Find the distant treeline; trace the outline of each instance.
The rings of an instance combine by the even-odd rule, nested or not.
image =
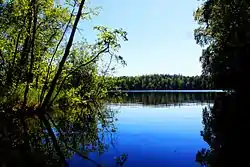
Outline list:
[[[115,80],[116,89],[125,90],[199,90],[210,89],[214,89],[214,88],[209,81],[209,79],[205,77],[201,76],[186,76],[178,75],[158,74],[154,74],[152,75],[132,76],[124,76],[112,78]]]

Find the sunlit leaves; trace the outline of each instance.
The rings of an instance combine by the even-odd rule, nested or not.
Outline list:
[[[81,17],[85,20],[89,20],[93,19],[94,16],[98,16],[102,8],[100,7],[91,8],[85,7],[84,9]]]
[[[36,138],[46,140],[46,144],[41,144],[41,140],[31,140],[36,144],[43,150],[47,150],[49,158],[53,153],[52,142],[52,135],[47,133],[58,124],[57,132],[59,133],[61,129],[65,135],[58,143],[66,156],[69,152],[67,146],[75,146],[90,144],[96,149],[104,149],[102,143],[98,140],[99,124],[104,128],[109,129],[113,124],[114,112],[105,107],[105,103],[107,99],[108,91],[112,85],[113,81],[107,81],[104,76],[98,76],[98,70],[99,66],[98,62],[103,57],[115,56],[119,63],[125,64],[124,59],[117,54],[121,46],[120,42],[127,39],[127,33],[121,29],[109,29],[103,26],[93,28],[98,31],[96,43],[91,44],[86,41],[73,43],[69,53],[58,78],[50,99],[45,110],[41,110],[41,105],[54,79],[60,63],[64,54],[68,39],[67,35],[71,32],[76,12],[79,7],[78,0],[76,7],[74,5],[74,1],[65,1],[61,4],[52,0],[38,0],[34,1],[22,0],[14,0],[9,3],[4,0],[5,6],[1,4],[0,15],[0,83],[0,108],[11,113],[14,118],[18,120],[21,119],[24,133]],[[81,17],[81,22],[89,19],[98,14],[98,8],[92,9],[85,6],[84,10]],[[70,13],[74,6],[76,10],[72,13]],[[46,117],[51,114],[52,119]],[[29,127],[24,126],[26,121]],[[66,35],[62,37],[65,30]],[[45,124],[47,131],[44,131]],[[62,42],[58,45],[61,38]],[[69,20],[72,15],[72,21]],[[46,124],[46,120],[50,122]],[[64,29],[68,27],[67,31]]]

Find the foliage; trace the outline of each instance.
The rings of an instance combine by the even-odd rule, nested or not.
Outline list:
[[[114,129],[113,125],[116,113],[105,106],[108,89],[112,86],[112,82],[106,80],[105,76],[109,74],[111,67],[108,66],[104,74],[100,77],[98,62],[104,56],[110,56],[115,58],[119,63],[126,64],[122,57],[116,54],[119,50],[121,40],[127,40],[127,33],[121,29],[110,29],[103,26],[97,26],[93,28],[97,33],[97,39],[95,43],[91,44],[86,41],[74,42],[74,37],[79,23],[92,17],[96,12],[86,6],[85,0],[77,1],[64,1],[59,3],[52,0],[14,0],[8,1],[0,1],[0,78],[1,144],[7,142],[4,153],[10,157],[2,162],[8,165],[35,166],[39,165],[43,166],[58,165],[67,166],[66,158],[69,158],[74,152],[91,161],[86,154],[91,151],[96,151],[103,152],[105,147],[99,139],[100,126],[104,130]],[[91,149],[85,149],[86,145],[90,145]],[[13,156],[7,151],[13,150]],[[34,158],[34,162],[29,160]]]
[[[213,89],[214,87],[210,84],[208,79],[205,77],[195,76],[187,77],[189,76],[176,75],[172,75],[154,74],[156,75],[152,75],[132,76],[127,76],[117,77],[113,78],[117,88],[123,90],[177,90],[181,89],[186,90],[192,90],[209,89]]]
[[[203,74],[209,77],[215,86],[228,91],[229,92],[217,97],[212,107],[205,108],[203,111],[203,118],[204,130],[200,133],[204,140],[209,146],[209,148],[199,150],[196,156],[196,161],[203,166],[213,167],[222,166],[238,166],[247,163],[247,160],[245,152],[248,145],[246,134],[245,132],[249,131],[246,118],[247,118],[247,114],[249,90],[249,82],[248,75],[250,71],[249,60],[250,35],[249,30],[249,13],[250,2],[245,0],[233,0],[229,1],[225,0],[205,0],[195,13],[195,20],[198,22],[199,26],[194,33],[197,43],[204,47],[200,61],[201,59],[203,70]]]
[[[206,0],[197,10],[194,14],[194,18],[200,26],[194,31],[196,42],[200,45],[204,47],[200,60],[202,64],[203,70],[203,74],[211,78],[215,85],[215,87],[226,90],[243,90],[248,87],[249,83],[245,78],[248,74],[250,70],[248,64],[249,60],[249,43],[250,39],[249,26],[249,9],[250,5],[249,1],[243,0],[234,0],[230,1],[226,0]]]

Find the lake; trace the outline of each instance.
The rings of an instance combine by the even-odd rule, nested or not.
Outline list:
[[[122,103],[113,103],[109,104],[110,107],[119,111],[117,116],[118,120],[116,124],[117,126],[117,132],[115,133],[115,137],[107,152],[100,156],[94,153],[90,154],[90,157],[105,167],[115,167],[115,162],[114,157],[126,153],[128,154],[128,158],[123,167],[150,167],[155,166],[178,167],[182,166],[189,167],[194,167],[199,166],[195,161],[197,150],[208,147],[200,135],[200,131],[203,130],[202,119],[202,109],[208,105],[212,105],[216,93],[208,92],[206,93],[202,92],[198,93],[190,92],[145,92],[130,92],[124,99]],[[69,162],[70,166],[94,166],[94,165],[83,159],[75,155]]]

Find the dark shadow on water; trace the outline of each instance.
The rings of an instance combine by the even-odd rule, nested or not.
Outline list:
[[[41,122],[37,117],[31,118],[27,118],[27,123],[29,126],[28,136],[23,134],[23,127],[20,123],[19,118],[15,112],[7,112],[7,108],[4,112],[0,110],[0,166],[3,167],[29,166],[40,167],[58,167],[64,166],[60,161],[51,138]],[[69,116],[59,116],[56,114],[49,118],[51,122],[52,128],[58,140],[57,141],[63,154],[68,162],[72,157],[77,157],[87,164],[100,167],[102,165],[89,157],[89,154],[96,152],[100,155],[106,152],[114,140],[115,128],[114,122],[115,116],[114,117],[116,111],[112,111],[108,108],[106,108],[102,113],[112,114],[106,116],[110,119],[105,119],[105,121],[110,121],[111,123],[102,124],[100,118],[95,117],[94,113],[79,117],[72,121]],[[124,159],[124,155],[117,155],[117,160],[111,159],[112,164],[119,164],[116,166],[122,166]],[[82,167],[85,164],[81,164]]]
[[[124,105],[134,105],[155,106],[162,106],[160,107],[167,106],[178,106],[196,104],[202,104],[213,103],[214,100],[217,94],[222,94],[218,92],[205,92],[207,93],[201,92],[195,92],[197,93],[189,92],[184,92],[186,93],[180,92],[135,92],[131,92],[124,96],[124,97],[121,102]],[[115,104],[118,102],[110,101]]]
[[[249,94],[245,93],[235,93],[231,94],[220,94],[216,99],[212,108],[207,107],[203,109],[203,122],[204,128],[201,134],[205,142],[209,145],[209,149],[201,148],[197,153],[196,157],[196,161],[203,166],[208,167],[241,166],[245,166],[245,164],[249,164],[249,155],[248,151],[249,141],[249,135],[248,133],[250,129],[249,124],[249,115],[248,117],[249,109]]]

